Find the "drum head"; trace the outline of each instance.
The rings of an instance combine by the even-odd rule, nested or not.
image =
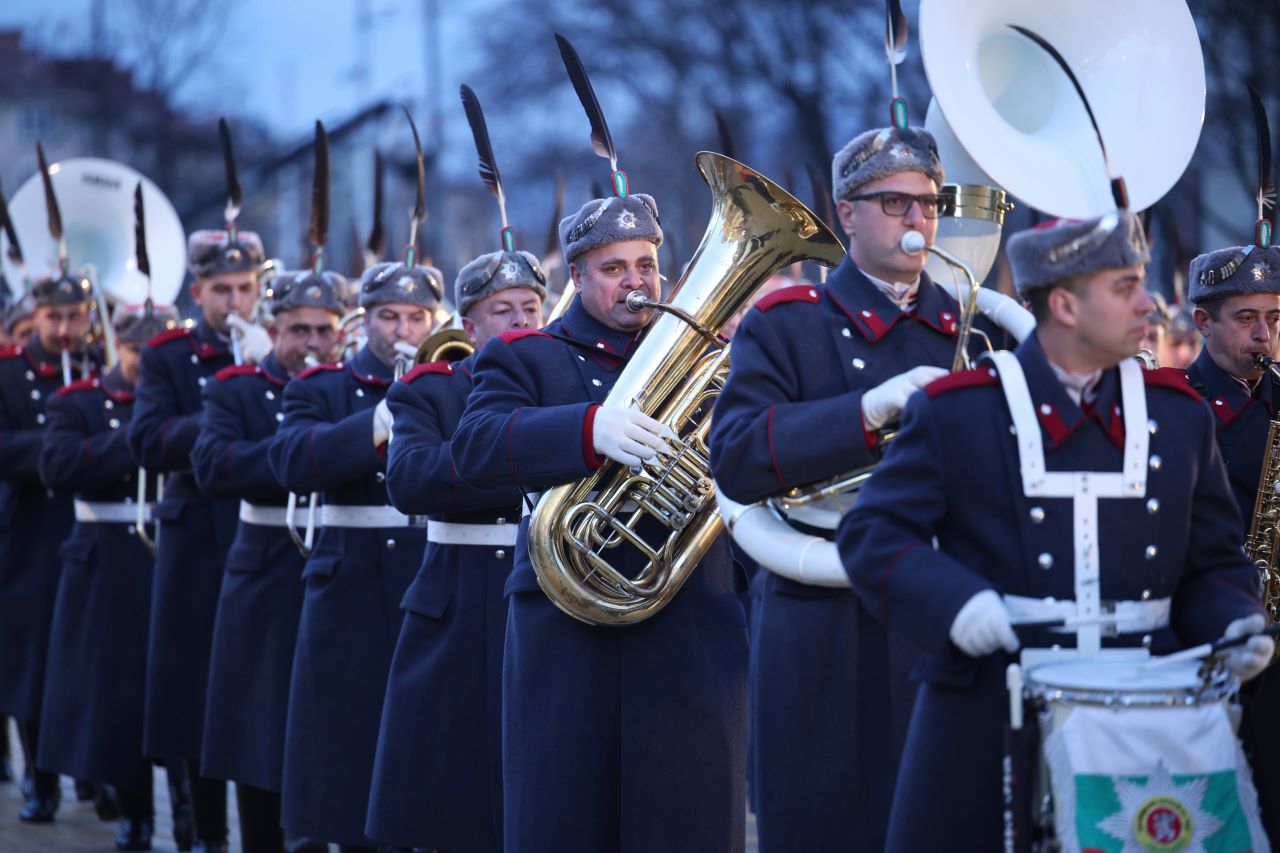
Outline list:
[[[1027,692],[1033,697],[1072,704],[1176,705],[1223,698],[1235,688],[1235,681],[1224,673],[1215,674],[1207,686],[1199,674],[1200,662],[1192,659],[1153,667],[1149,659],[1135,658],[1070,660],[1043,664],[1030,670],[1026,675]]]

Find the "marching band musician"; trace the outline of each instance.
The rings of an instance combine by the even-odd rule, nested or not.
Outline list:
[[[214,627],[201,766],[207,777],[235,781],[242,845],[246,851],[281,851],[285,845],[280,822],[280,796],[290,677],[303,595],[301,576],[305,561],[285,528],[286,494],[270,469],[267,450],[282,420],[285,384],[305,370],[309,358],[320,364],[334,360],[340,342],[337,322],[344,312],[345,279],[335,273],[305,270],[284,272],[272,281],[271,353],[259,363],[223,368],[206,387],[199,434],[190,455],[200,491],[216,500],[235,499],[240,502],[239,523],[227,559]]]
[[[1036,317],[1036,330],[1012,353],[996,354],[991,363],[935,381],[906,405],[898,437],[837,533],[840,552],[859,598],[892,630],[911,635],[925,652],[916,670],[922,680],[900,769],[886,851],[948,850],[960,838],[968,849],[995,850],[1002,846],[1001,727],[1009,717],[1004,668],[1021,644],[1012,621],[1035,621],[1064,601],[1078,614],[1128,612],[1105,633],[1107,646],[1150,646],[1154,652],[1260,631],[1263,625],[1255,571],[1239,549],[1239,522],[1214,438],[1212,419],[1179,370],[1142,371],[1134,360],[1153,304],[1142,283],[1148,248],[1136,215],[1119,210],[1085,221],[1055,221],[1012,237],[1008,250],[1016,286]],[[1026,646],[1101,646],[1104,620],[1081,618],[1074,634],[1026,628]],[[1227,667],[1246,680],[1263,669],[1275,644],[1259,634],[1227,654]],[[1064,482],[1074,489],[1047,496],[1041,487]],[[1121,477],[1080,477],[1080,472],[1121,471]]]
[[[924,255],[906,255],[899,247],[904,233],[917,230],[932,244],[936,230],[943,174],[932,135],[922,129],[883,128],[858,134],[832,160],[833,190],[841,226],[850,239],[848,256],[823,285],[784,288],[760,300],[744,319],[734,339],[730,374],[716,407],[710,439],[712,469],[721,488],[732,500],[747,503],[874,464],[883,453],[876,431],[894,423],[905,400],[926,383],[943,375],[956,351],[958,304],[924,273]],[[761,850],[881,850],[894,779],[914,688],[906,683],[913,647],[888,640],[883,629],[849,590],[810,586],[767,572],[752,650],[753,772]]]
[[[163,498],[156,505],[158,545],[152,598],[144,752],[147,756],[188,762],[198,843],[203,851],[226,850],[226,783],[203,776],[200,766],[210,649],[219,590],[228,549],[235,534],[238,501],[210,499],[196,485],[190,454],[199,433],[204,388],[217,372],[232,365],[230,316],[248,319],[259,292],[258,275],[265,258],[259,235],[233,228],[229,230],[194,232],[188,240],[188,260],[195,279],[189,290],[202,315],[194,329],[176,328],[154,337],[143,351],[133,419],[127,437],[136,457],[149,472],[166,475]],[[270,347],[260,336],[248,335],[240,346],[248,361],[259,361]]]
[[[458,362],[436,361],[420,364],[390,388],[387,399],[396,429],[388,450],[387,485],[393,503],[401,512],[430,515],[422,565],[401,602],[406,614],[392,663],[382,721],[367,834],[383,843],[453,851],[496,851],[502,849],[502,810],[500,696],[506,605],[503,589],[512,565],[521,496],[513,485],[487,489],[474,488],[457,476],[449,443],[473,386],[474,354]],[[536,258],[527,252],[496,251],[478,257],[462,268],[455,283],[455,302],[469,338],[478,349],[499,333],[540,327],[546,280]]]
[[[155,313],[149,304],[146,310],[116,317],[117,366],[103,377],[82,380],[59,390],[47,407],[48,423],[39,457],[40,476],[48,488],[75,492],[75,524],[60,550],[62,568],[49,652],[38,763],[72,776],[108,784],[114,787],[121,817],[116,843],[118,850],[149,850],[153,826],[152,768],[142,749],[147,647],[147,612],[151,604],[152,556],[135,532],[138,465],[125,439],[132,411],[143,343],[175,325],[172,317]]]
[[[325,364],[306,370],[284,388],[284,419],[269,449],[270,467],[282,486],[295,493],[323,492],[322,531],[304,569],[305,590],[293,666],[283,770],[282,815],[289,836],[339,844],[343,850],[363,850],[371,845],[364,831],[378,731],[389,666],[403,617],[399,607],[425,546],[424,532],[388,503],[384,471],[391,419],[385,397],[403,346],[415,348],[429,335],[444,288],[438,270],[413,262],[412,252],[405,262],[386,262],[368,268],[362,276],[360,303],[365,310],[368,341],[348,363]]]
[[[48,488],[39,479],[38,463],[47,419],[46,404],[63,384],[62,353],[71,352],[72,378],[88,378],[78,372],[86,364],[95,373],[101,356],[87,347],[93,286],[85,275],[58,271],[36,282],[31,291],[33,332],[23,345],[0,351],[0,615],[0,646],[5,652],[0,670],[0,713],[14,717],[26,758],[21,821],[44,824],[53,820],[61,800],[57,774],[36,769],[46,657],[59,576],[58,547],[66,540],[73,524],[72,495],[65,489]]]
[[[503,765],[505,849],[563,851],[740,850],[744,847],[746,642],[744,618],[726,542],[718,540],[670,603],[646,621],[620,628],[590,627],[561,612],[540,589],[530,557],[525,518],[506,589],[509,605],[503,671]],[[563,316],[540,331],[524,329],[503,333],[487,343],[475,361],[475,387],[453,440],[454,463],[462,478],[483,489],[520,487],[536,502],[535,490],[584,478],[611,460],[627,465],[670,451],[659,423],[635,410],[600,407],[655,313],[650,308],[634,314],[625,302],[632,290],[656,300],[660,286],[657,250],[663,238],[655,202],[647,195],[595,199],[560,223],[560,239],[578,295]],[[628,563],[618,567],[629,575],[639,568]]]
[[[1270,425],[1280,411],[1280,379],[1257,363],[1257,356],[1276,357],[1280,326],[1280,251],[1274,246],[1227,247],[1195,258],[1191,263],[1189,301],[1195,304],[1193,319],[1204,340],[1204,349],[1187,371],[1188,382],[1207,401],[1216,418],[1216,435],[1232,490],[1243,519],[1242,537],[1247,537],[1252,527],[1260,478],[1266,475],[1264,462]],[[1254,772],[1264,826],[1273,842],[1280,839],[1280,748],[1274,729],[1275,708],[1280,707],[1280,682],[1275,671],[1267,671],[1242,692],[1244,712],[1240,731]]]

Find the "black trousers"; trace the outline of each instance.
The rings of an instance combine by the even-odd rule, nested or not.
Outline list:
[[[280,823],[281,796],[278,792],[236,782],[236,798],[239,811],[241,844],[244,853],[284,853],[284,833]]]
[[[31,796],[41,796],[46,797],[59,795],[59,779],[58,774],[35,768],[35,759],[40,727],[38,721],[17,721],[17,728],[24,755],[24,792]]]
[[[196,836],[199,840],[225,842],[228,834],[227,819],[227,785],[225,781],[206,778],[200,774],[199,762],[195,760],[187,760],[187,768],[189,777]]]

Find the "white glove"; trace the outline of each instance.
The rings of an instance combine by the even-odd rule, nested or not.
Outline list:
[[[862,414],[866,430],[876,430],[898,417],[910,396],[924,386],[943,376],[947,375],[948,371],[940,367],[921,365],[891,378],[865,392],[861,399]]]
[[[393,418],[388,406],[387,402],[384,398],[375,408],[373,420],[373,443],[375,447],[390,441],[393,422]]]
[[[663,439],[672,436],[669,429],[636,409],[621,409],[601,407],[595,411],[592,438],[594,450],[599,454],[626,465],[634,467],[654,457],[655,453],[671,454],[672,450]]]
[[[264,360],[271,351],[273,345],[267,330],[261,326],[250,322],[233,313],[227,317],[228,326],[239,333],[239,346],[242,358],[245,363],[257,364]]]
[[[1228,650],[1224,662],[1227,668],[1240,677],[1243,682],[1256,676],[1264,670],[1271,660],[1275,647],[1275,643],[1272,637],[1264,635],[1252,636],[1246,643]],[[1230,623],[1224,633],[1224,639],[1230,639],[1262,631],[1266,626],[1266,618],[1261,614],[1256,614],[1251,616],[1237,619]]]
[[[958,612],[949,631],[950,640],[963,652],[973,658],[989,654],[1001,648],[1011,653],[1017,651],[1020,644],[1012,626],[1008,610],[999,594],[993,590],[988,589],[974,595]]]

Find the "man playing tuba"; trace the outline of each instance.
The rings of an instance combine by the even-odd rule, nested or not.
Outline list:
[[[942,203],[938,193],[944,177],[933,137],[922,129],[883,128],[858,135],[835,156],[831,170],[840,224],[850,240],[848,256],[824,286],[795,286],[763,298],[745,317],[734,340],[730,374],[716,407],[711,432],[712,467],[721,489],[733,500],[747,503],[874,464],[883,453],[878,431],[895,423],[902,405],[919,387],[944,374],[956,350],[959,305],[924,273],[925,256],[905,254],[900,245],[906,232],[919,231],[932,244]],[[822,588],[768,574],[752,650],[754,780],[761,850],[881,850],[889,803],[914,688],[906,682],[913,649],[889,643],[884,629],[848,589]]]
[[[623,628],[588,626],[561,612],[540,589],[530,557],[526,518],[515,548],[515,564],[507,585],[509,604],[503,675],[504,836],[506,849],[579,851],[740,850],[744,846],[746,650],[744,619],[726,544],[721,538],[667,606],[644,622]],[[632,312],[625,299],[636,290],[655,300],[659,292],[658,247],[663,239],[656,204],[649,196],[620,193],[617,197],[594,199],[559,225],[561,242],[578,295],[565,314],[542,329],[505,332],[487,343],[475,361],[475,386],[453,439],[454,461],[461,477],[482,488],[518,487],[535,503],[537,490],[586,478],[611,460],[630,466],[671,451],[659,423],[635,410],[600,407],[654,316],[651,310]],[[614,565],[630,577],[639,567],[631,554]]]

